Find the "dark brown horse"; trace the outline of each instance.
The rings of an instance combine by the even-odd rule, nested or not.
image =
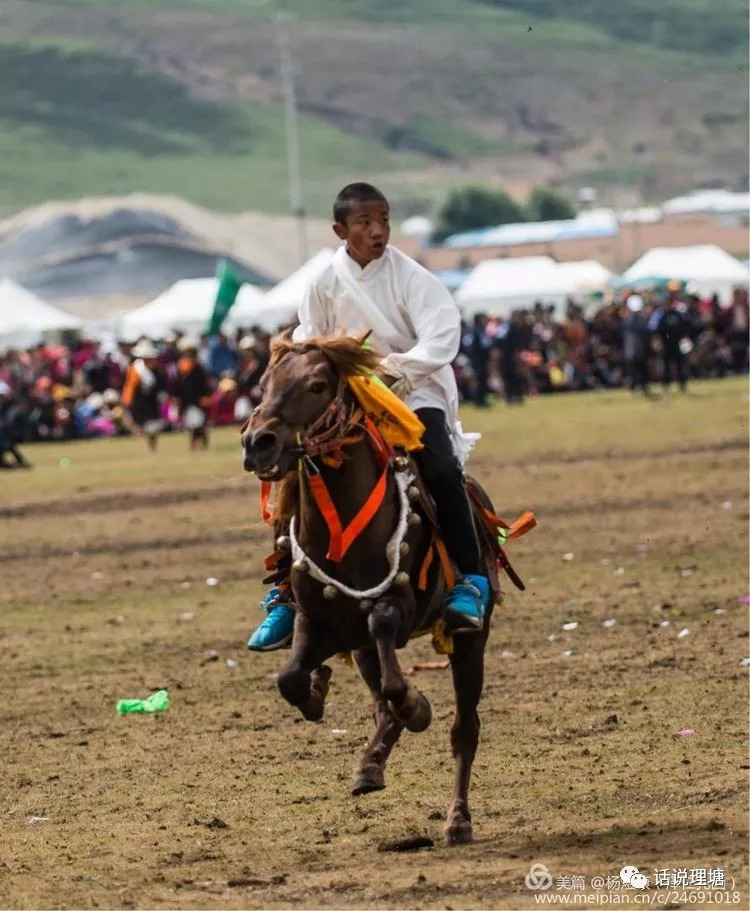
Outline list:
[[[385,763],[404,727],[413,732],[425,731],[431,720],[430,702],[403,674],[397,655],[414,630],[427,629],[440,617],[445,585],[439,559],[428,558],[433,539],[432,525],[417,500],[410,462],[404,455],[382,459],[382,452],[345,380],[347,376],[376,367],[377,357],[362,348],[362,338],[319,339],[297,345],[282,337],[273,343],[271,361],[262,382],[262,400],[241,433],[246,469],[266,481],[280,481],[275,520],[279,547],[292,551],[291,583],[297,608],[290,661],[277,679],[281,694],[309,720],[321,720],[331,672],[324,662],[336,653],[352,651],[373,698],[376,730],[354,775],[354,795],[383,789]],[[481,727],[477,710],[483,684],[483,658],[492,607],[499,595],[496,555],[485,545],[492,594],[483,632],[455,635],[451,661],[457,713],[450,733],[457,774],[445,830],[450,843],[470,842],[472,829],[468,798],[471,771]],[[383,497],[371,519],[341,557],[330,560],[331,533],[313,489],[322,482],[330,493],[330,500],[344,529],[353,521],[380,482],[385,485]]]

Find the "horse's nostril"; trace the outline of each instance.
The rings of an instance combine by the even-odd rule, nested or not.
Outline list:
[[[271,452],[277,444],[278,438],[274,432],[268,431],[260,431],[253,436],[248,447],[257,453]]]

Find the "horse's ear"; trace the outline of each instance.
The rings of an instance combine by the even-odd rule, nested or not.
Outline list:
[[[270,353],[271,357],[269,367],[273,364],[292,348],[293,344],[292,336],[295,327],[289,327],[272,338],[270,344]]]

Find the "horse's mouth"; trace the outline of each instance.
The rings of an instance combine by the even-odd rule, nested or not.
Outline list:
[[[276,480],[280,477],[281,473],[278,463],[265,470],[255,470],[255,473],[259,480],[264,481],[272,481]]]

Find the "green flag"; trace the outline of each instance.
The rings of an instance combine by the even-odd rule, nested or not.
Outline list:
[[[226,259],[221,259],[217,266],[217,277],[219,281],[213,311],[207,329],[208,334],[212,335],[217,333],[235,302],[243,280],[234,273]]]

